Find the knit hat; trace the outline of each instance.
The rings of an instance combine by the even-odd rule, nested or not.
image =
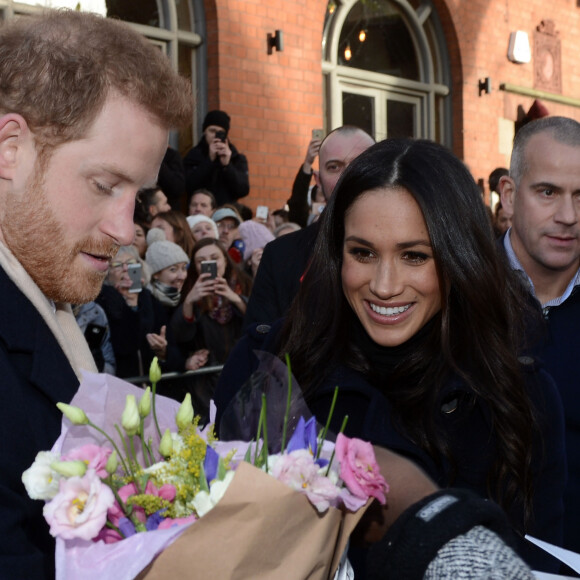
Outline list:
[[[248,220],[241,223],[239,227],[239,232],[242,239],[245,243],[245,247],[243,257],[244,261],[248,260],[251,256],[254,250],[261,248],[274,239],[274,235],[267,227],[260,223],[252,220]]]
[[[152,228],[147,232],[146,239],[147,245],[149,246],[155,242],[162,241],[166,240],[166,236],[164,231],[160,228]]]
[[[146,263],[150,266],[152,275],[170,266],[180,263],[189,263],[189,258],[182,248],[175,243],[166,240],[162,241],[156,241],[149,246],[146,252]]]
[[[216,223],[213,219],[201,214],[191,216],[187,216],[186,219],[191,230],[200,222],[207,222],[211,224],[216,239],[219,238],[219,234]]]
[[[232,218],[237,222],[238,226],[242,221],[239,215],[233,209],[226,207],[225,208],[221,208],[215,211],[212,216],[213,221],[216,223],[226,218]]]
[[[208,112],[204,120],[202,129],[204,132],[207,127],[212,125],[217,126],[223,129],[227,132],[229,132],[230,124],[230,118],[228,114],[223,111],[217,110],[212,111]]]

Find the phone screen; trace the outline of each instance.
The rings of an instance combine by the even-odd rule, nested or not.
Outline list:
[[[322,140],[324,134],[323,129],[313,129],[312,132],[312,139]]]
[[[268,206],[258,206],[256,210],[256,217],[262,219],[266,220],[268,217],[268,213],[269,211]]]
[[[132,282],[132,284],[128,291],[131,293],[137,293],[142,291],[142,282],[141,278],[142,276],[142,265],[139,263],[135,264],[128,264],[128,274]]]
[[[211,275],[210,279],[215,279],[217,276],[217,261],[213,260],[209,260],[207,261],[202,261],[201,264],[201,273],[210,273]]]

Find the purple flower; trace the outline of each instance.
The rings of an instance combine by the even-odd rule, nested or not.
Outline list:
[[[288,443],[286,450],[287,453],[301,449],[308,449],[314,457],[317,452],[317,438],[316,421],[315,417],[312,417],[306,422],[302,416],[301,416],[294,432]]]
[[[206,448],[206,453],[204,461],[204,470],[206,477],[207,482],[209,486],[211,481],[215,479],[217,474],[220,456],[218,454],[212,447],[208,446]]]
[[[119,519],[119,523],[118,527],[122,534],[125,538],[129,537],[135,534],[136,530],[134,525],[127,517],[123,517]]]
[[[166,507],[157,511],[152,514],[147,518],[145,526],[147,531],[152,531],[157,530],[161,522],[165,519],[162,514],[166,511]]]

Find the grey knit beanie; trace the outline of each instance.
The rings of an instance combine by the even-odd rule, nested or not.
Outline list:
[[[149,246],[146,252],[146,263],[150,266],[152,275],[170,266],[180,263],[189,263],[189,259],[187,255],[181,247],[175,243],[164,240],[165,241],[156,241]]]

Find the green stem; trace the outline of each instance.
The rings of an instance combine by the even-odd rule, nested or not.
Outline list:
[[[119,449],[113,439],[104,431],[96,425],[89,421],[88,426],[92,427],[102,434],[113,446],[123,466],[124,471],[127,476],[130,472],[127,466]]]
[[[261,434],[262,428],[263,414],[262,409],[261,409],[257,431],[256,438],[256,446],[254,450],[254,456],[253,465],[255,466],[257,465],[258,449]]]
[[[290,358],[288,353],[285,354],[288,374],[287,403],[284,416],[282,436],[281,451],[282,453],[285,452],[286,446],[287,427],[290,409],[292,389],[292,378]]]
[[[133,463],[138,463],[136,453],[134,442],[134,436],[129,436],[129,443],[131,452],[131,456],[133,461]]]
[[[325,475],[328,476],[335,454],[335,449],[333,449]],[[346,415],[343,420],[339,433],[343,433],[347,423],[348,419],[348,415]]]
[[[326,438],[327,433],[329,429],[330,423],[333,415],[338,394],[338,386],[336,386],[333,395],[330,411],[328,415],[327,420],[320,439],[317,452],[316,459],[319,459],[322,448],[322,445]]]
[[[132,438],[130,438],[133,454],[132,456],[130,452],[127,443],[126,438],[122,434],[119,426],[115,423],[115,428],[117,432],[123,443],[127,458],[128,458],[128,469],[125,473],[130,476],[137,489],[138,493],[141,494],[142,492],[136,477],[133,469],[134,453],[134,447],[133,443]]]
[[[268,444],[267,418],[267,406],[266,395],[262,392],[262,403],[263,425],[263,437],[264,441],[262,449],[263,460],[265,465],[266,473],[268,473],[268,455],[269,451]]]
[[[151,462],[149,460],[147,449],[144,437],[144,418],[141,418],[140,423],[139,437],[140,439],[144,462],[147,467],[151,466]]]
[[[120,529],[109,521],[107,520],[105,524],[106,527],[115,531],[116,531],[124,540],[125,536]]]
[[[154,421],[159,438],[163,437],[162,436],[160,428],[158,423],[156,411],[156,388],[157,382],[153,382],[152,385],[152,406]]]

